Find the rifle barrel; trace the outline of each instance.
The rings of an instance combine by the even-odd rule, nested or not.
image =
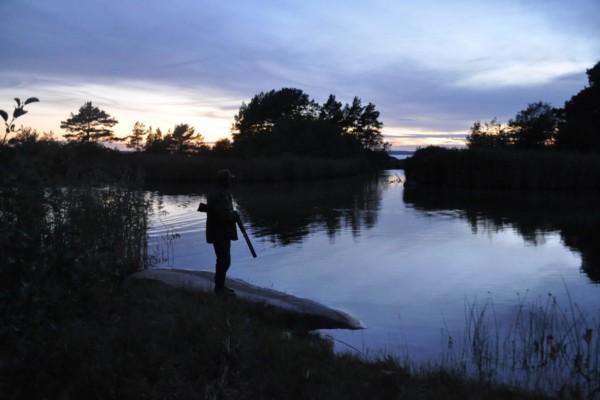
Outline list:
[[[236,220],[236,222],[240,230],[253,257],[256,259],[257,255],[253,246],[251,242],[239,215],[237,215]]]

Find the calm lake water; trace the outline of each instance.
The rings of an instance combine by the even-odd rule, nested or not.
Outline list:
[[[252,258],[242,239],[232,245],[233,262],[229,276],[318,301],[326,305],[347,311],[362,321],[368,328],[361,331],[325,330],[321,332],[336,338],[336,349],[353,351],[351,346],[368,355],[391,353],[418,361],[439,359],[445,344],[444,331],[459,338],[465,327],[465,304],[493,302],[499,324],[511,320],[520,302],[542,301],[550,292],[567,305],[567,296],[593,318],[600,314],[600,203],[595,195],[492,193],[412,187],[403,187],[403,171],[388,171],[378,176],[305,183],[240,185],[234,188],[233,194],[258,253],[258,259]],[[172,187],[153,191],[154,210],[149,233],[150,252],[159,258],[158,266],[213,271],[214,257],[212,247],[205,242],[205,214],[196,212],[198,203],[205,200],[206,187]]]

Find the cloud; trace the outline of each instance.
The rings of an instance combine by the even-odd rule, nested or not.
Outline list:
[[[136,119],[163,126],[183,117],[214,138],[228,133],[232,117],[240,103],[261,91],[288,86],[300,87],[321,102],[332,92],[347,103],[356,95],[377,105],[386,126],[435,131],[466,130],[475,119],[508,119],[530,102],[544,100],[559,106],[585,84],[584,70],[595,64],[600,53],[599,3],[593,0],[547,1],[514,0],[502,2],[457,1],[448,3],[426,0],[417,2],[353,1],[342,3],[326,0],[315,2],[293,0],[283,3],[273,0],[239,2],[176,0],[166,3],[158,0],[109,2],[97,0],[55,0],[49,3],[32,0],[4,0],[0,5],[4,21],[0,26],[4,58],[0,67],[1,95],[8,100],[21,92],[44,97],[38,112],[54,117],[53,126],[87,99],[111,108],[124,122]]]
[[[591,65],[587,62],[541,62],[530,64],[520,63],[516,63],[494,67],[477,72],[467,77],[459,79],[455,84],[458,87],[467,87],[479,91],[486,90],[490,88],[507,87],[517,86],[524,87],[537,86],[551,83],[563,77],[578,73],[580,73]]]
[[[90,101],[118,119],[119,123],[115,128],[115,133],[119,136],[128,135],[134,123],[140,121],[155,128],[160,127],[164,132],[179,123],[188,123],[198,129],[210,142],[228,136],[231,122],[241,103],[240,99],[232,97],[213,89],[185,88],[144,81],[122,80],[109,83],[91,83],[66,81],[60,77],[43,77],[29,80],[21,76],[10,75],[1,80],[0,98],[11,99],[15,96],[27,97],[34,95],[40,98],[40,103],[33,104],[30,112],[19,121],[28,126],[41,127],[42,130],[60,132],[60,120],[66,119],[71,112],[76,113],[79,107],[86,101]],[[8,102],[0,107],[7,108]]]

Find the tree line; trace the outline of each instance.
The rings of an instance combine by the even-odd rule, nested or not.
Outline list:
[[[285,154],[308,156],[346,156],[367,153],[383,153],[388,147],[381,132],[383,124],[379,120],[379,113],[373,103],[363,105],[360,98],[354,97],[352,103],[343,105],[332,93],[322,106],[298,88],[284,88],[256,94],[248,103],[242,103],[232,125],[232,140],[227,138],[219,140],[211,147],[206,144],[204,137],[188,124],[182,123],[163,134],[160,128],[154,129],[138,121],[134,125],[130,135],[122,138],[114,136],[113,127],[119,122],[106,112],[89,102],[82,105],[76,113],[71,113],[69,118],[61,122],[61,128],[68,132],[63,137],[71,142],[92,143],[111,141],[124,143],[130,150],[158,154],[194,154],[210,152],[220,155],[253,156],[271,156]],[[39,99],[33,98],[22,104],[18,102],[12,122],[8,120],[8,114],[0,110],[7,126],[4,143],[8,134],[15,133],[12,142],[34,141],[39,138],[36,131],[26,128],[15,130],[14,119],[26,113],[23,106]]]
[[[568,100],[562,108],[555,108],[550,104],[542,101],[531,103],[506,124],[502,124],[495,118],[489,121],[476,121],[470,129],[470,133],[467,137],[467,147],[472,148],[511,148],[528,149],[551,148],[571,151],[600,153],[600,61],[595,66],[587,70],[588,86]]]
[[[384,152],[388,147],[381,132],[383,125],[379,120],[380,113],[372,102],[363,106],[361,99],[354,96],[352,103],[343,105],[332,93],[323,105],[318,104],[300,89],[289,88],[260,93],[254,96],[248,104],[243,103],[234,119],[232,130],[233,141],[232,150],[241,154],[270,155],[281,153],[326,156],[340,156],[368,152]]]

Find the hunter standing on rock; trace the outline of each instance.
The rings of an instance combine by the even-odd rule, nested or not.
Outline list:
[[[229,170],[221,170],[217,172],[217,179],[215,187],[209,194],[207,198],[206,210],[207,214],[206,231],[206,239],[208,243],[212,243],[214,247],[216,258],[215,285],[215,293],[220,294],[234,294],[233,290],[225,286],[225,281],[226,273],[230,266],[231,262],[231,257],[230,253],[231,241],[238,239],[236,226],[237,212],[233,209],[232,198],[230,191],[230,187],[233,176]]]

